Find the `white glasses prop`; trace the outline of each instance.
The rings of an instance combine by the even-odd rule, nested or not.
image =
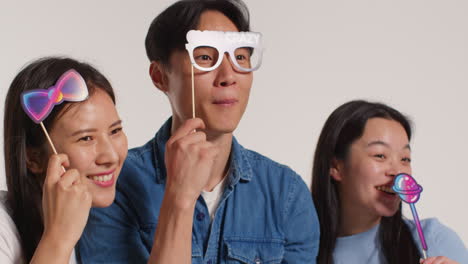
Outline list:
[[[191,62],[196,69],[203,71],[211,71],[217,68],[222,62],[225,53],[227,52],[232,63],[239,71],[248,72],[256,70],[260,67],[262,59],[262,37],[261,33],[253,32],[235,32],[213,31],[206,31],[190,30],[186,37],[188,42],[186,48],[189,54]]]
[[[202,71],[212,71],[221,65],[226,51],[229,55],[230,61],[237,70],[244,72],[250,72],[256,70],[260,67],[262,59],[262,37],[261,33],[253,32],[209,31],[189,30],[186,36],[187,42],[185,47],[189,54],[192,66],[191,69],[192,91],[192,117],[195,118],[195,100],[194,77],[194,67]]]

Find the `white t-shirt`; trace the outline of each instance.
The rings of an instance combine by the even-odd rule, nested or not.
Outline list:
[[[5,205],[7,191],[1,191],[0,194],[0,263],[24,263],[23,257],[21,251],[21,246],[18,232],[16,227]]]
[[[14,264],[25,263],[23,256],[21,247],[19,234],[15,224],[9,214],[7,207],[5,205],[7,191],[0,191],[0,264]],[[75,251],[73,250],[69,263],[72,264],[77,264],[76,258]]]
[[[202,193],[201,194],[207,206],[211,221],[213,220],[215,212],[219,204],[224,188],[224,184],[226,180],[227,176],[225,176],[221,182],[219,182],[211,192],[207,191],[202,191]]]

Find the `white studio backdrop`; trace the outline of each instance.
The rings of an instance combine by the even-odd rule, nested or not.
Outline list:
[[[417,206],[420,218],[436,217],[456,231],[468,243],[468,212],[466,206],[468,131],[468,1],[407,0],[385,1],[364,0],[348,1],[323,1],[311,0],[271,1],[245,0],[250,9],[252,30],[263,32],[266,48],[263,65],[256,74],[248,108],[235,135],[242,144],[294,169],[310,184],[314,148],[325,119],[339,105],[351,99],[366,99],[387,103],[408,115],[414,122],[414,136],[412,142],[413,174],[425,189]],[[148,63],[144,47],[144,39],[152,19],[174,1],[96,1],[86,0],[73,2],[54,0],[32,1],[12,1],[0,0],[0,111],[2,118],[6,92],[13,78],[26,63],[38,57],[52,55],[66,55],[92,63],[109,78],[117,93],[117,103],[131,147],[139,146],[150,140],[170,114],[170,108],[166,97],[154,88],[148,75]],[[0,189],[6,189],[2,149],[0,156]],[[0,123],[2,136],[0,143],[3,150],[3,121]],[[406,210],[406,215],[411,217],[410,211]]]

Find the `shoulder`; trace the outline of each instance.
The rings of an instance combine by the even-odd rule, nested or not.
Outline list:
[[[315,212],[315,208],[311,196],[309,189],[303,179],[293,170],[288,166],[277,162],[257,152],[243,148],[244,155],[248,161],[253,171],[252,181],[257,183],[255,185],[257,189],[268,188],[272,190],[274,194],[283,198],[282,200],[286,203],[284,208],[285,212],[292,213],[296,211],[310,210]]]
[[[461,260],[466,261],[468,258],[468,252],[463,242],[456,232],[442,223],[437,218],[430,218],[428,219],[421,220],[421,226],[423,230],[426,241],[429,256],[445,256],[449,258],[460,262]],[[406,222],[409,226],[416,244],[420,247],[420,241],[416,226],[414,221],[406,220]]]
[[[5,191],[1,191],[0,194],[0,237],[1,241],[0,244],[3,245],[3,242],[8,242],[6,243],[13,242],[10,244],[16,244],[17,241],[19,245],[19,237],[17,229],[15,224],[10,216],[9,211],[5,203],[6,193]]]
[[[270,158],[250,149],[242,148],[242,150],[246,158],[249,162],[254,170],[257,170],[269,172],[269,176],[280,177],[286,177],[290,180],[297,180],[301,178],[297,173],[288,166],[275,161]]]
[[[448,242],[454,240],[459,239],[455,231],[443,224],[436,218],[430,218],[421,220],[421,226],[427,238],[432,240],[432,242]],[[406,222],[410,227],[412,233],[417,234],[417,228],[413,220],[406,220]],[[419,241],[419,237],[418,238]]]
[[[155,172],[155,162],[153,146],[154,142],[154,138],[142,146],[130,149],[119,176],[118,183],[123,182],[130,181],[134,182],[136,181],[143,180],[148,177],[154,178]],[[136,174],[139,177],[135,177]]]
[[[0,195],[0,263],[21,263],[22,256],[21,255],[21,247],[19,235],[16,227],[12,219],[9,214],[8,210],[5,204],[5,200],[6,192],[1,190]]]
[[[305,196],[301,199],[310,198],[310,192],[308,187],[300,175],[299,175],[292,169],[288,166],[275,161],[257,152],[243,148],[244,155],[252,169],[252,181],[258,182],[259,184],[273,188],[278,188],[278,191],[286,191],[289,197],[294,196]]]
[[[139,147],[133,148],[128,151],[128,153],[127,157],[125,161],[125,165],[134,165],[143,164],[149,161],[150,161],[153,156],[153,149],[154,139],[153,139],[149,141],[144,145]]]
[[[273,188],[278,188],[278,191],[288,191],[289,196],[303,193],[306,196],[310,196],[310,191],[301,176],[288,166],[275,161],[257,152],[242,148],[243,154],[252,171],[252,181],[256,182],[259,184]]]

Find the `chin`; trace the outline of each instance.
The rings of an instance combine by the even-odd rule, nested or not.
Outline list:
[[[228,120],[229,121],[223,120],[210,120],[207,124],[207,129],[215,133],[224,134],[229,133],[233,133],[235,129],[236,129],[239,122],[238,121],[234,121]]]
[[[93,197],[92,206],[93,207],[101,208],[110,206],[113,202],[115,198],[115,191],[111,191],[113,192],[97,193],[93,193]]]
[[[396,214],[399,208],[400,207],[396,206],[393,208],[381,208],[377,209],[378,216],[379,215],[383,217],[391,217]]]

